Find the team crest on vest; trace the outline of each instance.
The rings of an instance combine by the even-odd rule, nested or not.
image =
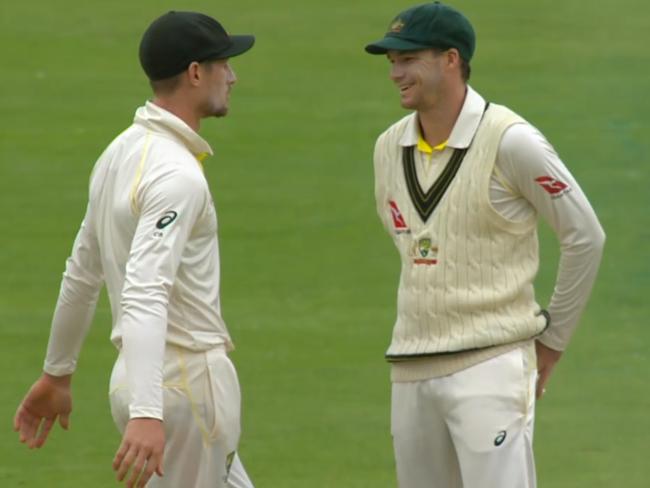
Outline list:
[[[407,225],[404,218],[399,209],[396,202],[390,199],[389,203],[391,215],[393,221],[394,229],[396,234],[409,233],[411,232]]]
[[[438,247],[433,245],[431,237],[423,237],[416,241],[413,246],[412,254],[414,258],[413,260],[415,264],[429,265],[433,265],[437,264]]]

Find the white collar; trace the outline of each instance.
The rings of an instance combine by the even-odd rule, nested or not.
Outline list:
[[[463,149],[469,146],[477,130],[485,109],[485,101],[482,96],[475,91],[468,85],[465,99],[460,113],[457,119],[447,142],[447,147],[458,148]],[[404,133],[398,143],[402,146],[416,146],[420,137],[420,130],[417,115],[414,111]]]
[[[197,157],[205,157],[205,155],[212,155],[213,151],[209,144],[197,133],[182,120],[172,113],[147,100],[145,105],[137,109],[134,119],[134,123],[141,125],[152,131],[171,135],[178,140],[191,152]]]

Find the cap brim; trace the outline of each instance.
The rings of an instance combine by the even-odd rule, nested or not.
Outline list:
[[[255,37],[252,35],[230,35],[229,38],[233,44],[229,48],[224,51],[219,53],[218,58],[227,58],[237,56],[247,51],[252,48],[255,42]]]
[[[386,54],[389,50],[404,51],[413,51],[432,48],[429,46],[416,43],[403,39],[395,37],[386,37],[378,41],[370,44],[365,47],[365,51],[371,54]]]

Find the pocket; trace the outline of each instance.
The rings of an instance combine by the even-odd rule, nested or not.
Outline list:
[[[521,346],[522,356],[524,381],[523,382],[526,388],[525,403],[525,411],[527,416],[534,409],[537,379],[538,379],[537,360],[534,341],[529,344]]]
[[[528,382],[526,380],[524,356],[522,348],[517,348],[450,376],[446,383],[444,404],[448,406],[445,416],[454,442],[471,452],[480,453],[490,452],[500,445],[513,443],[522,434],[527,412],[526,403]]]
[[[240,424],[241,394],[237,375],[233,364],[225,354],[221,353],[209,358],[207,369],[207,391],[210,402],[207,406],[212,410],[208,414],[209,441],[218,442],[225,446],[228,453],[236,450],[240,435]]]

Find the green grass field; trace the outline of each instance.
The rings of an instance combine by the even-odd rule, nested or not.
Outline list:
[[[84,209],[89,171],[104,146],[131,121],[133,112],[148,96],[148,87],[137,61],[137,46],[144,27],[169,8],[201,10],[220,18],[232,33],[256,33],[257,47],[232,63],[239,77],[228,118],[205,122],[201,131],[216,151],[205,167],[218,208],[222,251],[224,315],[238,347],[234,354],[245,398],[241,456],[258,488],[386,488],[396,486],[389,429],[389,371],[383,357],[393,323],[399,259],[374,213],[371,155],[376,135],[403,114],[384,59],[365,55],[363,45],[381,36],[391,17],[411,2],[382,0],[276,1],[184,1],[96,2],[31,0],[0,5],[1,86],[0,153],[0,368],[0,487],[99,488],[116,486],[110,464],[119,440],[108,409],[107,382],[115,352],[109,341],[110,315],[103,297],[74,381],[75,405],[70,432],[55,431],[44,449],[30,453],[10,430],[14,410],[41,367],[61,273]],[[650,443],[649,276],[650,229],[648,187],[650,56],[647,51],[649,6],[641,0],[537,2],[497,0],[491,2],[455,1],[474,23],[479,38],[471,84],[491,101],[507,104],[544,131],[588,194],[609,236],[601,274],[583,322],[538,408],[535,444],[541,488],[647,488],[650,474],[647,460]],[[558,252],[555,238],[543,227],[539,298],[544,304],[552,290]]]

